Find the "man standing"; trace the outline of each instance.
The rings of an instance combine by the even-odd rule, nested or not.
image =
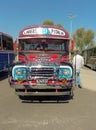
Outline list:
[[[80,54],[79,50],[76,50],[75,55],[73,58],[73,66],[75,74],[74,76],[75,78],[75,86],[79,86],[77,87],[82,88],[81,84],[80,73],[82,66],[83,68],[84,63],[84,59]]]

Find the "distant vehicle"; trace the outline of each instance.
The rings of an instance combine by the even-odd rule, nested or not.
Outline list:
[[[20,99],[24,100],[25,98],[39,96],[63,96],[65,95],[70,96],[68,95],[73,96],[73,89],[72,91],[73,83],[73,70],[72,65],[70,62],[69,56],[70,50],[69,51],[70,44],[70,40],[68,32],[63,28],[56,26],[44,25],[40,25],[42,26],[29,26],[21,30],[19,34],[18,40],[18,61],[19,63],[12,68],[9,78],[9,82],[11,87],[16,89],[15,90],[16,94],[18,95]],[[15,45],[16,47],[16,42]]]
[[[82,52],[84,59],[85,65],[89,67],[93,70],[96,70],[96,45],[95,47],[83,50]]]
[[[13,46],[13,39],[11,35],[10,37],[10,35],[3,32],[0,32],[0,72],[4,71],[8,71],[8,68],[12,66],[14,61],[15,57]]]

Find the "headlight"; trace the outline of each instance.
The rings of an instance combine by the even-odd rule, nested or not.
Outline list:
[[[69,66],[60,66],[58,73],[58,77],[59,79],[66,78],[71,78],[72,74],[72,68]]]
[[[62,71],[63,75],[67,76],[70,72],[68,72],[70,71],[66,69]]]
[[[17,69],[16,72],[17,75],[19,76],[25,73],[23,72],[25,71],[18,69]]]
[[[24,66],[17,66],[13,67],[12,75],[14,79],[26,79],[27,75],[27,68]]]

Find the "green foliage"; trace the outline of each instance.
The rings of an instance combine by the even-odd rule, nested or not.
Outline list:
[[[89,31],[85,32],[85,45],[89,46],[87,47],[89,48],[94,45],[94,41],[93,40],[95,35],[93,31],[91,30],[87,30]]]
[[[45,20],[43,23],[43,25],[55,25],[53,21],[51,20]],[[62,27],[64,26],[60,23],[58,23],[57,26]]]
[[[57,26],[62,27],[63,27],[61,23],[58,23]]]
[[[77,32],[74,32],[73,36],[74,42],[75,40],[75,45],[76,49],[80,49],[81,51],[86,48],[91,48],[89,47],[94,46],[95,42],[94,41],[95,34],[91,29],[89,30],[85,30],[84,28],[80,28],[75,31]]]
[[[54,25],[54,22],[50,20],[45,20],[43,23],[43,25]]]

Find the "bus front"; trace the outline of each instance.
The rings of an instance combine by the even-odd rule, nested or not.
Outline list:
[[[73,69],[71,64],[69,60],[69,45],[70,41],[68,33],[64,29],[57,26],[51,26],[44,25],[40,26],[30,26],[25,28],[21,30],[18,39],[18,48],[19,46],[18,53],[18,58],[19,62],[12,68],[12,71],[10,77],[10,85],[15,88],[16,94],[20,97],[18,98],[24,99],[25,97],[34,96],[53,96],[70,95],[72,96],[73,76]]]

